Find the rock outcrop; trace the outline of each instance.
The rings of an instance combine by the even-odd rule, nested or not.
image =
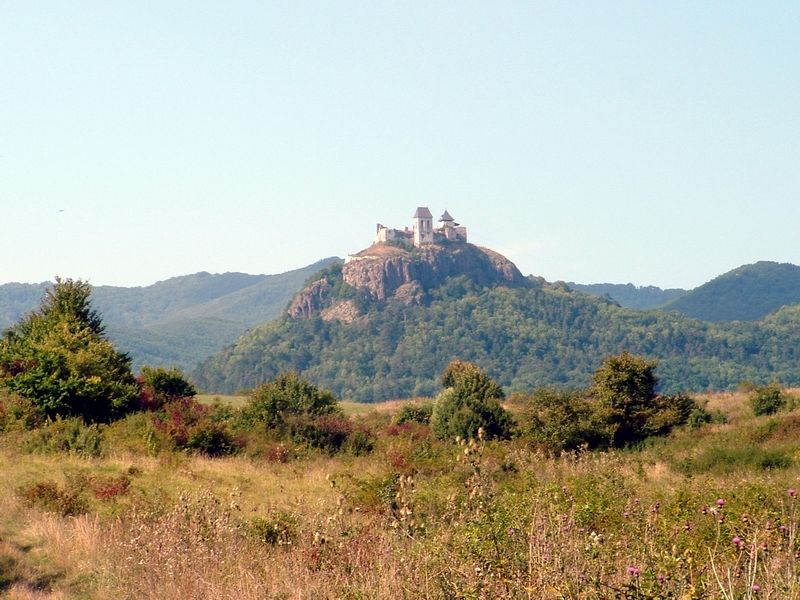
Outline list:
[[[437,287],[451,277],[465,276],[478,286],[491,287],[502,285],[512,287],[526,287],[530,284],[513,263],[499,253],[467,243],[440,244],[411,249],[385,244],[377,244],[351,257],[341,268],[342,281],[375,301],[382,302],[395,298],[407,305],[422,304],[428,291]],[[289,314],[294,317],[308,317],[324,309],[323,318],[333,318],[347,322],[354,320],[353,306],[349,306],[344,319],[339,318],[339,312],[329,310],[336,299],[330,297],[333,287],[328,279],[323,278],[312,283],[298,294],[289,307]]]

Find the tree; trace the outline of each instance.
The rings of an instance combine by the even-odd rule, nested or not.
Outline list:
[[[654,371],[657,363],[626,352],[617,355],[606,358],[601,367],[594,373],[591,394],[597,404],[596,408],[602,416],[611,444],[616,447],[639,441],[645,437],[645,426],[651,412],[657,381]]]
[[[90,305],[91,288],[88,283],[78,280],[56,278],[53,287],[47,291],[39,309],[26,317],[5,333],[0,343],[0,386],[31,400],[49,416],[78,415],[89,421],[106,421],[122,415],[130,409],[138,394],[138,387],[130,369],[130,359],[126,354],[118,352],[104,336],[104,330],[100,316]]]
[[[434,433],[439,439],[453,439],[458,436],[465,438],[477,438],[481,429],[487,439],[496,438],[506,438],[510,436],[512,425],[511,417],[500,404],[500,400],[504,398],[504,392],[500,386],[475,364],[467,362],[452,361],[442,374],[442,383],[445,388],[437,397],[431,417],[431,426]]]

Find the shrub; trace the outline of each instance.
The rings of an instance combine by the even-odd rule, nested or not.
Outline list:
[[[88,457],[99,457],[102,452],[102,433],[97,425],[86,425],[80,417],[65,418],[57,417],[55,421],[28,433],[23,439],[22,445],[25,451],[32,453],[68,453]]]
[[[131,482],[130,478],[126,475],[122,475],[117,477],[105,476],[106,477],[99,476],[91,477],[90,485],[93,495],[100,500],[110,500],[120,495],[124,495],[128,492]]]
[[[63,516],[72,516],[84,513],[88,508],[87,502],[78,490],[63,488],[56,483],[48,480],[34,484],[18,490],[18,494],[28,506],[35,507],[50,512],[54,512]]]
[[[171,440],[174,448],[198,452],[212,456],[217,456],[234,453],[238,448],[225,423],[215,420],[214,409],[198,402],[192,398],[184,397],[167,403],[157,415],[154,425],[157,430],[167,435]]]
[[[293,439],[298,443],[305,443],[314,448],[325,450],[332,454],[342,449],[348,438],[354,430],[352,422],[345,417],[337,415],[325,415],[314,418],[298,417],[291,420],[290,427]]]
[[[250,527],[255,536],[262,542],[272,546],[290,545],[298,538],[297,527],[297,520],[291,514],[281,511],[275,511],[266,518],[262,517],[256,517],[251,523]]]
[[[608,444],[602,424],[598,420],[591,403],[582,392],[540,388],[525,400],[527,405],[523,412],[523,435],[536,445],[552,452],[559,452],[565,450],[576,450],[582,446],[595,447]]]
[[[269,382],[259,386],[251,392],[248,402],[242,410],[241,415],[244,428],[260,423],[267,429],[281,428],[285,426],[289,415],[315,417],[341,413],[336,399],[330,391],[318,388],[296,373],[290,372],[281,375]]]
[[[393,420],[394,424],[399,425],[411,422],[423,424],[429,424],[434,405],[431,403],[421,404],[411,403],[409,404],[404,404]]]
[[[5,393],[0,390],[0,432],[17,431],[21,431],[30,430],[42,425],[45,421],[45,416],[43,411],[30,399],[11,393]]]
[[[750,395],[748,399],[753,411],[756,416],[768,415],[773,414],[782,409],[787,404],[787,399],[781,388],[778,384],[773,383],[769,385],[755,388]]]
[[[238,449],[231,435],[223,425],[213,422],[208,419],[202,419],[188,430],[184,447],[189,450],[201,453],[210,456],[221,456],[235,453]]]
[[[186,380],[182,372],[176,368],[166,369],[143,366],[139,380],[140,386],[139,403],[141,409],[150,410],[156,410],[168,402],[181,398],[193,398],[197,392],[193,385]]]
[[[469,438],[477,438],[480,429],[487,439],[498,438],[509,438],[512,426],[512,418],[498,402],[504,397],[502,388],[474,364],[454,360],[444,371],[442,381],[447,388],[439,394],[434,405],[430,420],[433,433],[440,439]]]

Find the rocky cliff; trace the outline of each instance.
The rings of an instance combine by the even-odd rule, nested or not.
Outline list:
[[[358,317],[353,298],[337,297],[336,279],[347,286],[338,286],[339,290],[354,290],[363,299],[382,302],[395,298],[406,304],[423,304],[428,291],[437,287],[450,277],[465,276],[480,287],[508,286],[513,287],[524,287],[531,285],[511,261],[494,251],[466,243],[454,243],[443,245],[433,245],[410,249],[384,244],[376,244],[351,257],[341,268],[341,273],[329,273],[306,286],[293,300],[287,312],[293,317],[306,318],[320,312],[323,318],[350,322]],[[346,302],[349,310],[330,310]]]

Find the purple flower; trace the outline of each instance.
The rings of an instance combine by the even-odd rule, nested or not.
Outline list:
[[[761,590],[760,585],[756,584],[753,584],[751,588],[753,592],[757,593],[758,592]]]
[[[795,488],[789,488],[787,491],[788,495],[792,498],[795,498],[797,494]]]
[[[743,542],[742,541],[738,536],[734,536],[732,539],[732,543],[738,548],[740,547]]]
[[[632,566],[628,566],[627,571],[630,576],[634,577],[638,577],[640,573],[640,571],[636,566],[630,565]]]
[[[725,504],[725,500],[722,498],[718,498],[716,501],[716,505],[721,508],[722,506],[723,508]]]

